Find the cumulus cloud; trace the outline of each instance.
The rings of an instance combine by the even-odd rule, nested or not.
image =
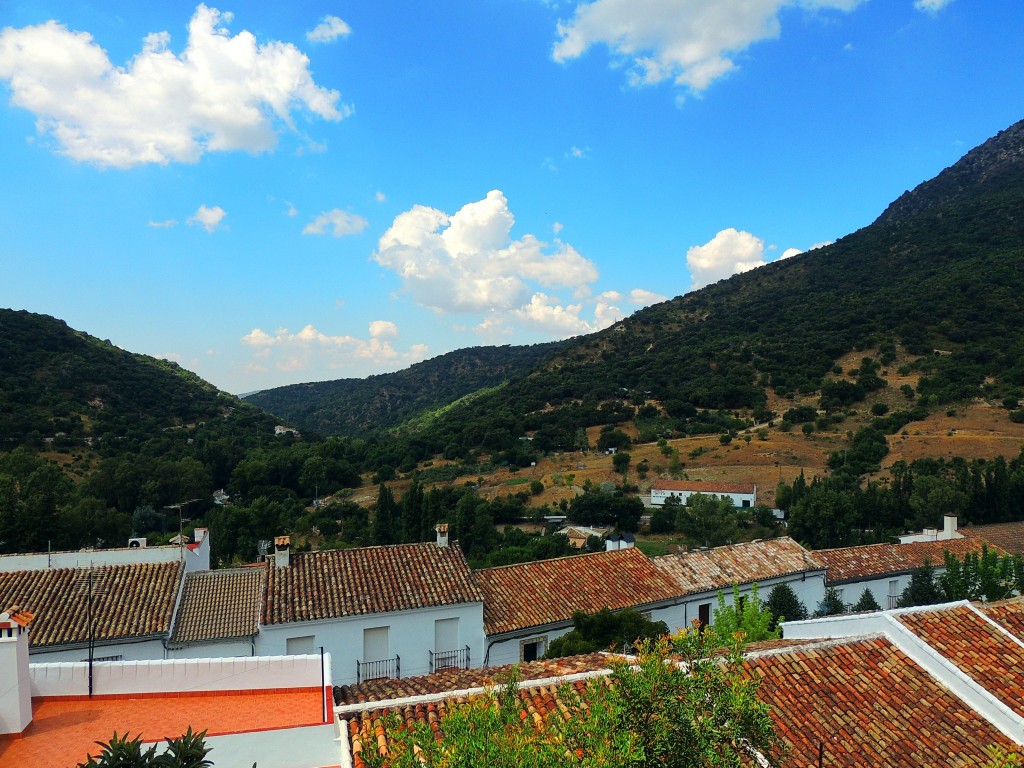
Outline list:
[[[617,64],[626,64],[629,82],[635,86],[652,84],[667,80],[693,93],[701,93],[716,80],[734,69],[736,56],[758,41],[778,38],[781,30],[780,13],[786,7],[799,7],[809,10],[830,10],[851,11],[863,0],[665,0],[594,0],[578,4],[571,19],[557,22],[558,40],[551,51],[555,61],[563,62],[580,57],[592,46],[602,43],[610,50]],[[937,3],[943,0],[917,0],[923,3]]]
[[[347,37],[352,31],[349,25],[339,17],[328,15],[327,14],[315,28],[306,34],[306,38],[311,42],[318,43],[325,43],[332,42],[340,38]]]
[[[629,302],[633,305],[639,307],[643,307],[658,303],[665,301],[668,297],[652,291],[644,289],[633,289],[629,295]]]
[[[952,3],[954,0],[915,0],[914,6],[917,10],[929,13],[936,13]]]
[[[330,229],[332,235],[336,238],[357,233],[363,230],[368,225],[368,221],[361,216],[337,209],[333,209],[322,213],[307,225],[302,231],[302,235],[323,235]]]
[[[209,234],[218,229],[222,221],[227,214],[225,210],[219,206],[208,207],[205,205],[200,205],[195,214],[187,220],[187,224],[195,226],[202,226]]]
[[[392,225],[380,238],[373,260],[398,275],[404,286],[420,304],[444,312],[478,312],[492,310],[510,310],[526,303],[532,292],[531,283],[547,288],[578,288],[593,283],[598,277],[598,268],[569,245],[558,241],[551,245],[529,234],[517,240],[510,238],[514,217],[503,194],[495,189],[480,201],[469,203],[452,215],[419,204],[396,217]]]
[[[795,248],[788,248],[780,255],[779,259],[784,259],[801,254],[803,251],[799,249]]]
[[[410,364],[426,358],[429,349],[423,344],[412,344],[404,353],[395,348],[395,342],[400,334],[396,324],[387,320],[376,320],[369,323],[365,339],[349,335],[330,335],[309,324],[294,334],[284,327],[269,333],[257,327],[241,338],[242,343],[251,348],[254,358],[261,361],[252,363],[254,371],[264,371],[274,368],[280,371],[293,372],[313,367],[344,368],[359,367],[372,370]]]
[[[728,228],[719,232],[706,244],[689,248],[686,255],[686,262],[691,275],[693,288],[699,288],[738,273],[750,270],[765,264],[765,245],[763,240],[748,232]]]
[[[293,113],[304,113],[332,121],[344,118],[351,110],[339,102],[339,92],[316,85],[309,69],[309,59],[292,44],[276,41],[261,43],[247,30],[232,36],[226,28],[233,16],[200,4],[189,23],[186,47],[180,55],[170,50],[169,32],[147,34],[140,51],[123,66],[115,66],[89,33],[73,31],[52,20],[39,25],[0,30],[0,79],[8,82],[12,104],[32,112],[37,118],[37,132],[54,138],[61,152],[72,159],[105,167],[127,168],[145,163],[197,162],[205,152],[241,150],[257,153],[273,149],[280,127],[294,130]]]

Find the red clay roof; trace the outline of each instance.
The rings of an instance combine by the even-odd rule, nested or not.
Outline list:
[[[428,675],[398,679],[381,679],[369,680],[357,685],[334,687],[335,702],[340,705],[379,701],[498,685],[514,670],[522,681],[538,680],[605,669],[609,668],[610,660],[618,657],[603,653],[590,654],[511,665],[470,669],[450,669]]]
[[[267,571],[267,586],[262,623],[269,624],[382,613],[464,603],[483,602],[483,596],[459,547],[440,547],[432,542],[317,552],[291,553],[289,566],[278,568],[272,562]]]
[[[823,765],[838,767],[983,765],[987,760],[984,748],[995,743],[1011,750],[1016,745],[883,637],[859,640],[813,642],[804,649],[760,656],[747,663],[747,673],[762,680],[758,696],[770,705],[778,733],[790,751],[782,766],[801,768],[818,765],[819,743],[824,747]]]
[[[800,572],[824,569],[824,564],[790,537],[723,546],[707,550],[655,557],[651,561],[676,582],[682,594],[691,594],[714,590]]]
[[[168,632],[182,570],[180,562],[98,566],[92,569],[93,587],[94,636],[98,642],[156,635]],[[16,604],[35,615],[29,637],[32,648],[40,648],[86,642],[89,636],[88,623],[89,568],[62,568],[58,569],[0,572],[0,604]]]
[[[1020,695],[1024,688],[1024,647],[991,625],[965,604],[944,609],[896,614],[899,621],[974,680],[993,694],[1020,716],[1024,716],[1024,700]]]
[[[958,531],[964,535],[981,539],[1011,554],[1024,554],[1024,521],[975,526],[962,528]]]
[[[266,567],[193,572],[186,574],[182,597],[170,642],[175,644],[255,636],[258,632],[258,624],[261,611]]]
[[[679,588],[638,549],[632,548],[599,553],[581,555],[479,570],[474,573],[485,597],[484,610],[485,631],[489,636],[527,628],[570,620],[575,610],[592,613],[607,607],[614,610],[645,605],[675,598],[681,594]]]
[[[1017,597],[1012,599],[983,604],[974,604],[977,609],[1016,637],[1024,641],[1024,597]]]
[[[705,481],[672,480],[656,479],[652,485],[652,490],[686,491],[705,494],[753,494],[756,486],[752,483],[730,483]]]
[[[917,542],[906,544],[879,544],[814,551],[814,556],[828,567],[827,582],[831,584],[881,577],[886,575],[909,572],[928,563],[934,566],[943,566],[944,552],[948,550],[961,559],[968,553],[982,550],[980,539],[966,538],[940,541]]]

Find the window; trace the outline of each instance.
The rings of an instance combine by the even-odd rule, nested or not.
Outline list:
[[[751,504],[750,500],[746,499],[745,498],[742,502],[742,508],[748,508],[752,505]]]
[[[889,581],[888,586],[888,595],[893,596],[900,596],[899,583],[899,579],[894,579]]]
[[[698,606],[698,619],[700,627],[706,627],[710,625],[711,619],[711,609],[712,605],[709,601],[708,603],[703,603]]]
[[[389,627],[384,627],[368,628],[363,630],[363,661],[371,661],[382,660],[389,657]]]
[[[434,652],[440,652],[456,649],[459,645],[459,618],[453,618],[439,619],[434,621]]]
[[[290,655],[313,654],[315,647],[315,636],[312,635],[286,638],[286,654]]]
[[[545,636],[540,638],[532,638],[528,640],[521,641],[520,646],[520,661],[525,662],[536,661],[542,657],[546,651],[547,639]]]

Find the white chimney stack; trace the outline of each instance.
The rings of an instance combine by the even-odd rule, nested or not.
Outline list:
[[[447,523],[441,523],[435,526],[435,530],[437,535],[437,546],[442,547],[447,547],[449,544],[449,527]]]
[[[943,519],[943,531],[942,540],[950,540],[956,538],[961,538],[961,536],[957,535],[958,523],[958,519],[956,515],[946,514]]]
[[[0,693],[0,735],[21,734],[32,720],[31,681],[29,670],[28,627],[35,615],[16,607],[0,612],[0,669],[4,670],[4,686]]]
[[[277,536],[274,541],[275,547],[275,566],[279,568],[285,568],[290,566],[290,536]]]

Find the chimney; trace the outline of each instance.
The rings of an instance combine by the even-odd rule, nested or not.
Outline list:
[[[957,532],[958,528],[958,519],[956,515],[946,514],[943,519],[943,527],[942,540],[949,540],[960,537]]]
[[[447,523],[440,523],[434,527],[437,535],[437,546],[442,547],[448,547],[449,543],[449,527]]]
[[[197,543],[201,543],[206,537],[208,533],[208,528],[194,528],[194,541]]]
[[[0,735],[21,734],[32,720],[31,679],[29,670],[28,629],[34,615],[15,606],[0,613],[0,668],[5,670],[5,688],[0,693]],[[14,683],[9,685],[7,676],[13,672]]]
[[[275,549],[275,566],[279,568],[285,568],[290,566],[290,536],[277,536],[274,541]]]

